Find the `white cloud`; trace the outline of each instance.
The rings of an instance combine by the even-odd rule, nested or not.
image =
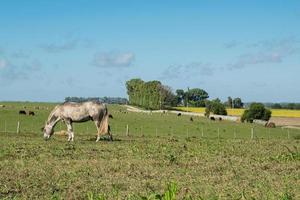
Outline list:
[[[229,41],[231,42],[224,43],[224,47],[228,49],[236,47],[241,43],[239,43],[236,41]]]
[[[18,80],[23,80],[28,79],[37,72],[41,70],[42,66],[42,65],[38,60],[34,60],[21,64],[14,63],[7,61],[9,60],[0,59],[0,71],[1,69],[0,77],[0,81],[7,83]]]
[[[244,54],[237,57],[236,61],[230,64],[228,64],[229,69],[234,69],[243,68],[251,65],[264,64],[280,63],[281,62],[286,58],[297,53],[299,53],[300,48],[299,47],[299,42],[296,38],[290,37],[292,38],[288,38],[279,40],[268,40],[262,41],[248,45],[250,47],[259,49],[257,52],[253,53]]]
[[[75,49],[78,45],[78,40],[72,40],[68,41],[65,41],[61,43],[54,43],[41,45],[40,48],[41,48],[45,51],[49,53],[57,53],[61,52]]]
[[[101,52],[103,53],[98,53],[94,55],[94,58],[92,64],[98,67],[104,68],[108,68],[112,67],[116,68],[125,67],[129,67],[133,62],[135,58],[134,54],[130,52],[122,52],[124,53],[118,52]]]
[[[215,70],[215,68],[210,64],[203,63],[199,62],[193,62],[195,63],[191,63],[184,65],[172,65],[163,71],[162,76],[159,78],[164,79],[190,79],[188,78],[193,77],[198,76],[196,77],[205,76],[212,76]]]
[[[6,68],[8,64],[6,60],[5,59],[1,59],[0,57],[0,70]]]

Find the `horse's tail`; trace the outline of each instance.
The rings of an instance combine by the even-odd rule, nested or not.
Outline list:
[[[103,104],[104,108],[103,109],[103,117],[100,124],[100,129],[101,133],[108,133],[109,131],[109,123],[108,121],[109,117],[108,110],[106,104]]]

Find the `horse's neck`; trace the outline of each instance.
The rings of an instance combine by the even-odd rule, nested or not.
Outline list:
[[[47,122],[48,125],[51,126],[52,129],[58,122],[60,120],[59,117],[55,116],[57,115],[52,114],[49,118]]]

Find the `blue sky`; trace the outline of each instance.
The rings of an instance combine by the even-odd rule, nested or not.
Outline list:
[[[62,101],[67,96],[117,96],[126,97],[125,81],[134,78],[141,78],[145,80],[158,80],[174,89],[199,87],[206,90],[212,99],[218,97],[225,101],[228,96],[240,97],[245,101],[278,102],[300,102],[300,1],[172,1],[57,1],[24,1],[9,0],[0,2],[0,100],[45,101]]]

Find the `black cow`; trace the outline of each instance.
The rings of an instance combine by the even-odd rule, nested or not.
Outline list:
[[[20,110],[19,113],[21,115],[26,115],[26,111],[24,110]]]
[[[190,121],[193,122],[193,118],[191,117],[190,116]]]
[[[178,113],[177,116],[181,116],[181,113]]]
[[[215,118],[214,117],[210,117],[210,120],[215,121]]]
[[[35,114],[33,111],[29,111],[29,115],[32,116],[36,115]]]

